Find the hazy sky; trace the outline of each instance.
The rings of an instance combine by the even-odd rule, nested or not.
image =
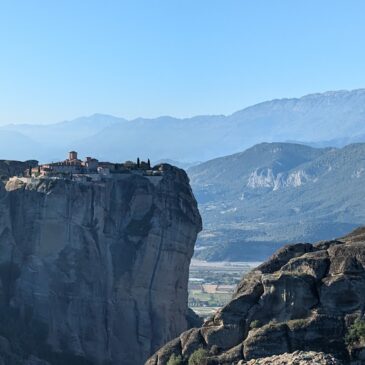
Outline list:
[[[160,115],[187,116],[198,114],[227,114],[254,103],[274,98],[298,96],[313,92],[338,89],[365,88],[365,20],[365,1],[359,0],[265,0],[98,0],[0,0],[0,123],[19,122],[53,122],[98,112],[131,118],[139,116],[152,117]]]

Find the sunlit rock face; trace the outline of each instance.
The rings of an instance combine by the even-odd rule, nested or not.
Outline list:
[[[285,353],[281,355],[276,355],[269,357],[258,359],[251,360],[245,363],[242,361],[237,364],[239,365],[296,365],[342,365],[342,362],[338,360],[331,355],[318,352],[308,351],[309,352],[300,351],[296,351],[293,353]]]
[[[270,364],[263,358],[298,351],[311,351],[329,353],[348,364],[352,360],[365,361],[363,342],[350,344],[345,341],[348,330],[363,313],[365,306],[365,228],[361,228],[347,236],[333,241],[322,241],[316,244],[298,244],[285,246],[274,254],[271,258],[244,277],[238,286],[232,300],[199,328],[189,330],[167,344],[148,360],[147,365],[165,365],[173,353],[181,356],[186,360],[199,348],[207,350],[208,364]],[[281,364],[307,364],[296,359],[291,362],[277,362]],[[255,363],[254,359],[264,359]],[[307,363],[312,364],[310,357]]]
[[[290,173],[279,173],[275,174],[272,169],[257,169],[249,175],[247,183],[247,187],[254,189],[265,188],[269,188],[275,191],[287,187],[299,187],[309,181],[314,181],[315,179],[308,176],[306,172],[302,170],[298,170]]]
[[[12,357],[22,363],[39,359],[51,364],[142,364],[150,354],[163,344],[187,329],[187,296],[188,270],[197,234],[201,229],[201,220],[185,171],[165,165],[163,176],[151,177],[128,174],[98,183],[83,183],[67,180],[36,180],[26,183],[15,179],[0,187],[0,294],[3,317],[0,324],[0,335],[9,345],[8,351],[0,351],[4,361]]]

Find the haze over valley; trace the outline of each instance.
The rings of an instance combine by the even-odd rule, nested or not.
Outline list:
[[[58,161],[63,158],[66,150],[77,149],[81,155],[95,157],[102,161],[135,161],[137,157],[150,158],[153,164],[166,162],[187,170],[203,219],[204,230],[199,237],[195,254],[196,258],[214,261],[228,260],[245,261],[263,261],[277,248],[286,243],[297,241],[313,241],[342,235],[364,222],[365,208],[358,196],[364,193],[365,145],[348,145],[365,141],[365,88],[351,91],[333,91],[308,95],[298,99],[278,99],[257,104],[227,116],[198,116],[186,119],[168,117],[128,120],[108,115],[97,114],[60,123],[44,125],[11,124],[0,127],[0,155],[6,159],[36,159],[42,162]]]

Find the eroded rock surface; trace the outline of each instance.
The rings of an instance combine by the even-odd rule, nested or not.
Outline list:
[[[289,245],[282,248],[267,261],[245,276],[239,285],[231,301],[200,327],[184,333],[161,349],[148,360],[147,365],[165,365],[173,352],[181,355],[185,362],[196,349],[203,348],[208,351],[208,364],[235,364],[296,351],[312,351],[328,353],[348,363],[350,357],[359,354],[365,358],[361,349],[351,350],[345,342],[345,336],[349,326],[358,318],[362,317],[365,309],[365,228],[357,230],[345,237],[337,240],[320,242],[316,244],[303,244]],[[249,364],[265,364],[268,362],[249,362]]]
[[[247,365],[342,365],[342,362],[333,357],[332,355],[310,351],[308,352],[299,351],[290,354],[286,353],[281,355],[275,355],[270,357],[259,359],[251,360],[245,363]]]
[[[165,165],[163,177],[146,177],[135,174],[127,174],[101,182],[80,183],[68,180],[37,179],[32,182],[9,181],[6,186],[0,185],[0,302],[1,308],[0,335],[4,340],[0,345],[7,348],[0,353],[5,364],[111,364],[140,365],[160,346],[188,328],[187,289],[189,266],[197,234],[201,229],[201,219],[185,171]]]

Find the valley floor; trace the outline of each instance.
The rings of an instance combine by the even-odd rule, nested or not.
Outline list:
[[[252,269],[260,264],[260,262],[210,262],[193,259],[190,266],[189,289],[189,307],[200,316],[206,318],[212,315],[218,308],[223,306],[229,302],[236,287],[244,275]]]

